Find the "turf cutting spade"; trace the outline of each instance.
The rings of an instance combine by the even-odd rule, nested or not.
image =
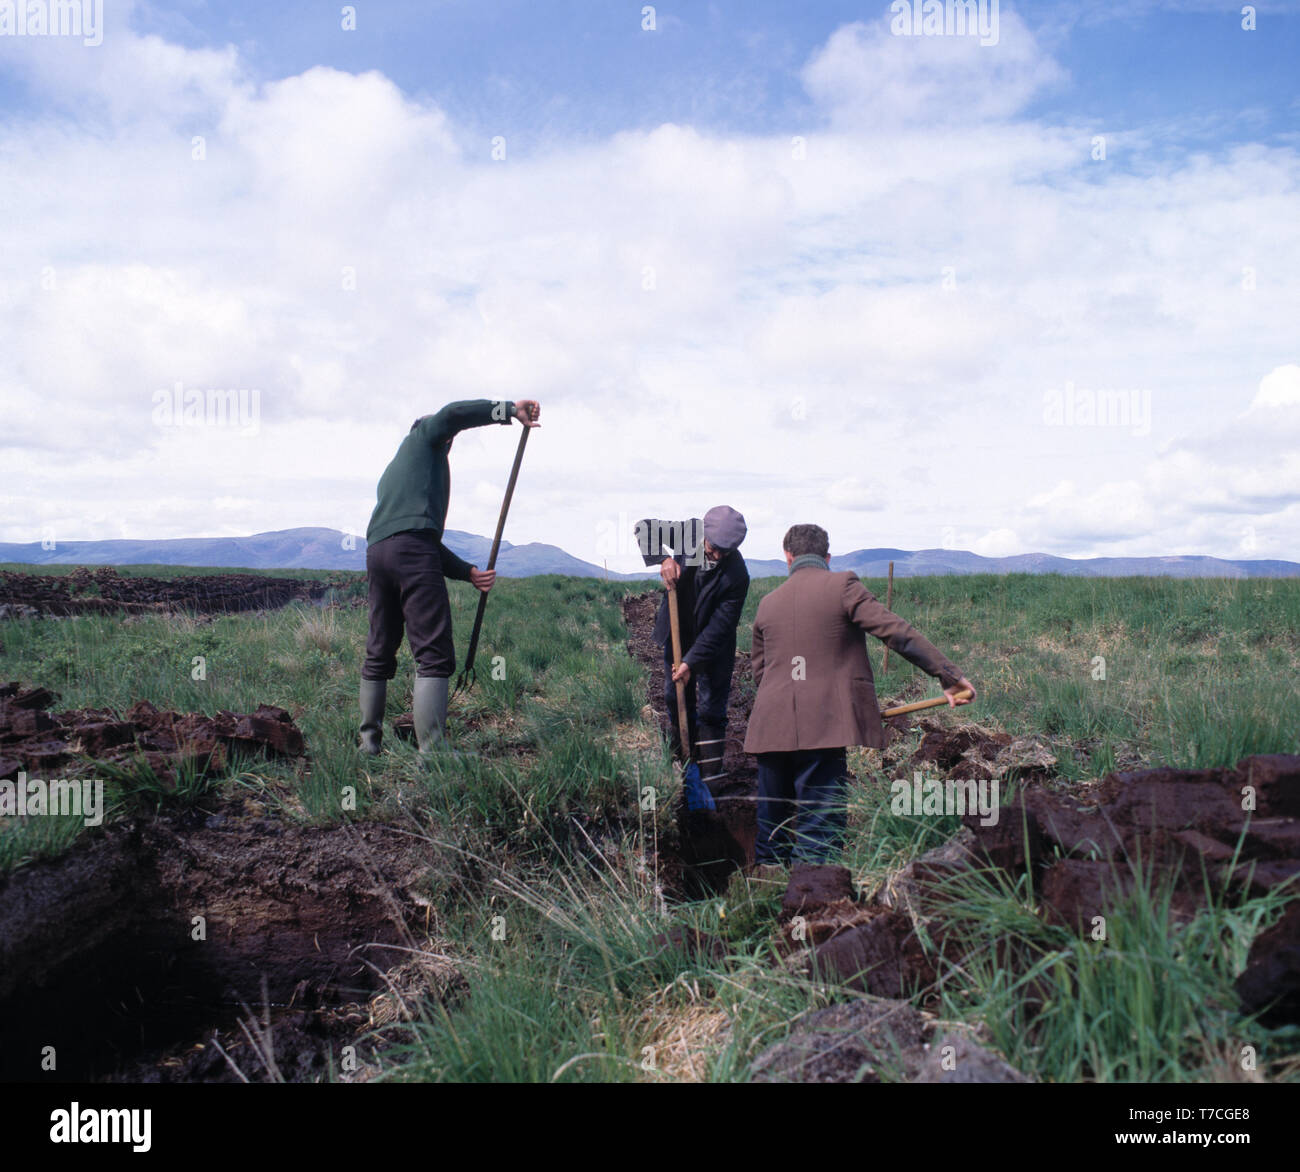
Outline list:
[[[702,779],[698,763],[694,761],[689,747],[690,735],[685,694],[686,684],[679,679],[676,683],[676,692],[678,716],[679,743],[681,747],[684,787],[687,809],[691,811],[715,811],[716,805],[710,791]],[[674,671],[682,664],[681,641],[677,594],[674,586],[670,585],[668,589],[668,598]]]
[[[508,511],[519,473],[525,448],[531,428],[524,425],[519,441],[497,525],[486,569],[490,571],[494,570]],[[488,598],[488,592],[481,592],[464,668],[458,676],[452,695],[456,695],[473,687],[476,678],[474,668],[477,646],[481,630]]]

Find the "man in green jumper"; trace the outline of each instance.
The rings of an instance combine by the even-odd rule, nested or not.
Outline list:
[[[526,427],[537,427],[540,411],[537,401],[472,400],[451,403],[435,414],[417,419],[379,480],[377,503],[368,525],[366,558],[370,611],[370,627],[360,684],[361,750],[368,754],[380,753],[387,683],[396,674],[396,653],[405,631],[417,668],[413,699],[414,726],[420,753],[425,753],[444,736],[449,679],[456,666],[446,579],[468,581],[485,593],[492,587],[496,574],[466,563],[442,543],[450,489],[449,447],[458,431],[494,423],[508,425],[515,417]]]

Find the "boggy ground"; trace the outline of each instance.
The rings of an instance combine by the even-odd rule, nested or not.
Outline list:
[[[192,807],[114,825],[80,842],[58,862],[30,862],[0,884],[0,1023],[6,1028],[0,1078],[214,1079],[240,1078],[213,1043],[213,1035],[247,1078],[311,1079],[346,1069],[343,1047],[355,1044],[366,1062],[365,1025],[391,1019],[395,993],[378,971],[407,955],[405,933],[418,934],[430,906],[419,839],[374,823],[307,828],[246,797],[201,797]],[[1265,800],[1252,813],[1248,863],[1286,862],[1295,817],[1287,803],[1296,783],[1290,760],[1248,763],[1199,781],[1182,773],[1134,783],[1129,771],[1096,781],[1064,783],[1039,739],[1022,745],[997,729],[960,722],[946,713],[917,722],[924,738],[902,737],[879,758],[886,776],[989,776],[1016,783],[1032,826],[1028,859],[1008,855],[1008,878],[1019,866],[1033,874],[1036,898],[1060,862],[1095,863],[1105,818],[1144,831],[1149,808],[1172,818],[1167,839],[1192,830],[1223,846],[1235,822],[1187,825],[1185,807],[1157,800],[1190,780],[1232,796],[1245,775]],[[876,888],[861,886],[862,872],[788,885],[786,908],[764,912],[786,946],[783,963],[812,967],[815,948],[830,951],[815,960],[820,977],[900,995],[927,1012],[913,981],[930,956],[919,931],[942,922],[943,879],[992,866],[1000,838],[981,844],[972,829]],[[695,840],[695,866],[683,870],[702,886],[717,879],[702,868],[735,869],[745,852],[746,818],[752,843],[753,767],[740,750],[753,685],[743,654],[738,659],[727,761],[733,779],[720,797],[737,800],[735,824],[721,826],[737,855]],[[663,723],[661,651],[648,643],[657,594],[626,608],[628,648],[651,674],[649,705]],[[1277,940],[1265,988],[1296,987],[1295,903],[1285,918],[1256,941]],[[245,1004],[260,1018],[265,1004],[275,1033],[272,1054],[261,1053],[258,1027],[242,1028]],[[445,999],[459,998],[458,976],[450,967],[424,986]],[[182,709],[177,694],[146,687],[126,693],[125,705],[141,694]],[[39,1071],[41,1047],[55,1044],[59,1066],[53,1074]],[[259,695],[249,689],[232,707],[253,710]],[[714,953],[714,943],[696,932],[678,935]],[[392,977],[387,976],[417,999],[421,982]],[[204,916],[206,940],[193,939],[195,915]],[[702,928],[712,929],[701,911],[708,903],[688,906]],[[873,760],[860,785],[879,784]],[[490,1065],[497,1070],[500,1039],[494,1039]],[[141,730],[162,736],[156,716]],[[576,678],[566,665],[560,684]],[[728,924],[738,909],[728,900]]]
[[[1166,905],[1170,927],[1188,922],[1213,901],[1230,906],[1250,897],[1295,891],[1300,869],[1300,756],[1276,754],[1245,758],[1235,768],[1192,771],[1160,769],[1110,774],[1089,791],[1054,789],[1039,780],[1029,781],[989,826],[979,815],[965,815],[962,832],[950,842],[913,860],[867,900],[861,900],[843,866],[797,867],[792,873],[783,904],[784,943],[790,953],[806,947],[808,969],[876,996],[899,999],[934,986],[943,973],[939,958],[959,965],[964,937],[953,933],[953,912],[960,922],[961,878],[982,871],[1011,886],[1027,874],[1040,919],[1085,935],[1133,898]],[[1282,920],[1256,938],[1236,985],[1242,1008],[1272,1027],[1300,1023],[1300,903],[1292,899]]]

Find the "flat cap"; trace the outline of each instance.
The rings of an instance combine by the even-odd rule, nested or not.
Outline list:
[[[704,516],[703,522],[704,537],[717,549],[730,551],[739,547],[747,534],[747,527],[743,516],[731,507],[723,505],[712,507]]]

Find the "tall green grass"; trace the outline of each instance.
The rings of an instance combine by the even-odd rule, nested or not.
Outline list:
[[[942,1017],[982,1023],[994,1045],[1019,1069],[1041,1081],[1154,1082],[1246,1081],[1251,1077],[1240,1060],[1246,1045],[1257,1051],[1261,1072],[1293,1055],[1300,1029],[1267,1030],[1242,1011],[1233,985],[1257,931],[1277,918],[1281,906],[1296,893],[1277,892],[1233,905],[1213,891],[1204,909],[1185,922],[1173,910],[1173,877],[1133,864],[1131,891],[1115,898],[1101,924],[1074,929],[1046,922],[1024,876],[1014,883],[997,871],[972,872],[941,885],[945,921],[954,928],[941,961]]]

